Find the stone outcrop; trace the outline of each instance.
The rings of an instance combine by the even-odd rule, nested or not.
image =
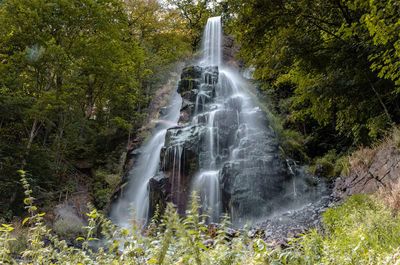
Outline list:
[[[210,67],[204,68],[197,66],[189,66],[183,69],[178,86],[178,91],[182,97],[182,104],[179,122],[179,125],[168,130],[166,135],[165,144],[161,151],[160,159],[162,174],[168,178],[168,185],[164,185],[161,193],[165,193],[165,201],[170,201],[177,205],[179,213],[183,214],[187,204],[187,200],[190,192],[190,186],[194,175],[200,166],[205,163],[209,163],[206,158],[210,155],[204,148],[207,135],[207,131],[204,126],[208,118],[204,115],[198,115],[198,120],[196,125],[190,123],[195,113],[201,113],[204,109],[206,104],[210,103],[215,95],[215,87],[218,81],[218,67]],[[150,198],[150,209],[154,209],[157,199]],[[165,202],[161,204],[161,208],[165,208]],[[200,91],[200,85],[202,85],[202,89]]]
[[[355,154],[356,157],[349,158],[352,165],[349,176],[342,176],[336,180],[335,184],[334,193],[335,197],[340,199],[345,196],[350,196],[357,193],[372,193],[383,187],[389,187],[391,186],[400,180],[400,151],[397,147],[390,146],[378,148],[376,150],[372,150],[372,149],[361,151]]]
[[[267,215],[273,211],[275,207],[289,204],[293,197],[286,189],[291,178],[287,165],[280,153],[276,136],[269,126],[269,122],[264,112],[249,102],[250,99],[234,91],[233,85],[228,77],[219,73],[218,67],[209,67],[189,66],[183,69],[177,91],[182,95],[182,104],[179,125],[168,129],[163,147],[160,156],[160,173],[150,180],[150,217],[154,211],[157,203],[163,210],[167,201],[173,202],[177,206],[179,213],[184,214],[194,178],[199,169],[219,169],[219,179],[222,203],[220,207],[222,211],[232,213],[232,221],[237,222],[246,222],[238,217],[243,216],[255,218]],[[210,147],[210,141],[214,141],[214,148]],[[211,130],[210,125],[216,129]]]
[[[159,174],[150,179],[149,184],[149,189],[150,207],[149,212],[151,213],[155,213],[157,205],[158,205],[160,213],[161,212],[163,212],[165,208],[165,203],[167,200],[167,195],[170,190],[169,180],[167,176],[161,172],[159,172]]]
[[[241,68],[242,64],[241,60],[236,60],[235,56],[239,51],[239,47],[235,41],[233,36],[224,34],[223,39],[223,45],[222,49],[223,55],[223,61],[227,63],[226,64],[231,66],[237,69]]]

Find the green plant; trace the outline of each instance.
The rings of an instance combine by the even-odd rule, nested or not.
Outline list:
[[[10,249],[10,244],[14,239],[12,234],[13,226],[4,224],[0,228],[0,261],[9,264],[157,264],[220,264],[224,265],[239,264],[259,265],[263,264],[397,264],[400,260],[398,254],[400,247],[400,219],[389,209],[384,206],[378,196],[356,195],[341,205],[328,209],[323,216],[324,232],[313,230],[291,241],[287,249],[271,249],[265,241],[260,238],[248,238],[245,230],[233,236],[229,231],[231,225],[227,216],[223,217],[219,228],[207,227],[205,222],[208,216],[200,215],[198,198],[195,193],[185,217],[180,217],[173,205],[169,204],[161,217],[157,211],[144,234],[139,223],[133,219],[130,228],[120,228],[95,210],[88,213],[88,225],[84,228],[86,235],[75,239],[83,243],[81,248],[69,247],[65,241],[60,239],[44,226],[42,216],[33,204],[30,187],[22,170],[21,179],[24,186],[26,197],[25,202],[30,216],[22,222],[30,227],[26,234],[27,244],[22,250],[18,262]],[[102,245],[98,248],[90,248],[89,244],[98,240],[94,235],[102,234]],[[44,245],[44,239],[48,239],[49,244]]]
[[[345,156],[341,157],[340,155],[336,154],[335,150],[331,150],[323,156],[315,159],[314,164],[312,167],[312,173],[321,177],[329,178],[336,177],[340,176],[343,170],[347,174],[349,166],[348,164],[348,160]]]
[[[70,240],[74,240],[85,232],[81,224],[73,223],[71,221],[67,220],[60,219],[55,222],[53,227],[54,231],[60,238]]]

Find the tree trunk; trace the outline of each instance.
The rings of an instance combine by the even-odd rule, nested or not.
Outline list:
[[[380,95],[373,84],[371,80],[367,77],[369,83],[371,88],[377,97],[377,98],[379,101],[388,119],[391,123],[392,125],[393,123],[393,121],[386,106],[383,101]]]
[[[37,134],[39,127],[38,129],[38,125],[39,119],[38,114],[36,114],[35,117],[32,127],[29,134],[29,138],[25,153],[24,157],[22,161],[22,171],[25,167],[27,162],[26,163],[26,158],[29,154],[33,141]]]

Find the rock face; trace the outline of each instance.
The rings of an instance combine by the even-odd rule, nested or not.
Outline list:
[[[250,219],[265,216],[277,209],[288,205],[299,199],[307,189],[305,182],[294,183],[294,174],[289,170],[288,165],[281,155],[275,134],[269,126],[265,113],[255,106],[250,97],[242,93],[238,85],[227,72],[219,70],[217,66],[211,67],[188,66],[183,70],[177,91],[182,95],[182,104],[179,125],[168,129],[163,147],[160,154],[160,172],[150,180],[150,217],[158,203],[162,209],[167,201],[173,202],[177,207],[179,213],[183,214],[186,208],[189,196],[194,186],[199,187],[204,212],[209,207],[213,208],[213,216],[217,216],[222,212],[230,213],[234,223],[243,223]]]
[[[343,176],[337,179],[335,183],[334,193],[335,197],[340,198],[344,196],[350,196],[357,193],[372,193],[376,191],[381,187],[387,187],[395,183],[400,180],[400,151],[394,147],[387,147],[381,148],[370,158],[363,161],[358,160],[356,166],[353,166],[348,178]]]
[[[159,174],[150,179],[149,184],[149,188],[150,206],[151,208],[149,209],[151,213],[155,213],[157,205],[158,205],[160,213],[161,212],[163,212],[165,205],[166,200],[167,202],[167,194],[169,190],[170,192],[169,181],[168,176],[164,175],[161,171]]]
[[[241,67],[241,61],[239,61],[235,59],[235,55],[239,52],[239,48],[233,37],[234,36],[224,34],[223,39],[223,45],[222,49],[223,61],[227,63],[226,64],[231,66],[237,68],[237,69]]]

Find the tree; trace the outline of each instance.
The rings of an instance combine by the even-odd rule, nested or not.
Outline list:
[[[139,42],[140,47],[142,47],[146,57],[144,64],[149,71],[140,79],[141,87],[145,87],[148,98],[152,93],[153,86],[166,78],[170,69],[178,61],[182,60],[188,53],[190,46],[188,45],[189,39],[184,19],[179,15],[178,11],[162,5],[156,0],[130,0],[125,2],[126,11],[128,15],[129,31],[130,35]]]
[[[363,6],[366,10],[362,18],[362,22],[366,25],[375,45],[381,47],[375,50],[369,57],[372,63],[371,69],[378,72],[378,77],[389,79],[394,81],[397,87],[396,93],[400,93],[400,19],[399,8],[400,2],[395,0],[377,1],[376,0],[367,2],[359,1],[352,5],[349,4],[350,8],[355,9]]]
[[[213,15],[213,9],[216,5],[216,1],[210,0],[166,0],[169,4],[176,7],[180,12],[181,16],[185,19],[187,28],[188,32],[189,30],[190,42],[194,52],[199,47],[201,40],[203,30],[208,18]]]
[[[354,7],[341,1],[257,1],[240,0],[242,1],[228,1],[231,7],[226,15],[230,20],[232,31],[241,45],[240,55],[248,65],[256,67],[255,77],[264,82],[265,91],[278,99],[277,104],[287,102],[278,107],[284,113],[287,127],[301,131],[305,136],[315,130],[315,120],[322,127],[335,129],[328,135],[338,133],[338,139],[342,135],[353,140],[352,145],[367,144],[382,136],[392,123],[399,120],[398,96],[393,96],[393,83],[380,79],[371,69],[370,57],[377,52],[384,52],[388,50],[375,45],[373,40],[362,20],[367,11],[364,3]],[[280,93],[284,89],[289,93]],[[327,134],[326,139],[330,139]]]
[[[63,161],[79,158],[83,150],[89,154],[100,149],[93,146],[97,138],[103,135],[128,135],[132,126],[128,126],[136,116],[144,100],[143,93],[140,89],[139,80],[146,72],[144,53],[137,40],[131,38],[128,32],[128,20],[122,2],[115,0],[92,1],[88,0],[69,1],[57,0],[10,0],[0,4],[0,70],[1,106],[5,108],[0,115],[1,125],[1,149],[2,157],[6,157],[5,166],[1,168],[7,178],[2,180],[2,187],[12,187],[6,192],[11,192],[10,197],[15,199],[12,183],[16,177],[15,167],[26,168],[32,175],[36,188],[40,182],[41,189],[53,189],[58,177],[63,175],[65,165]],[[102,146],[110,148],[114,146],[105,141]]]

